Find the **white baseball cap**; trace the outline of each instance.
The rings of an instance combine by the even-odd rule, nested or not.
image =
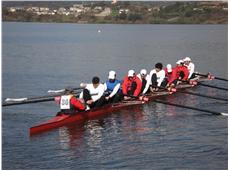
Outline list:
[[[146,75],[147,74],[147,70],[145,69],[141,69],[140,74],[142,75]]]
[[[135,73],[135,71],[133,70],[129,70],[128,73],[128,77],[133,77]]]
[[[179,60],[175,63],[178,64],[184,63],[184,61],[183,60]]]
[[[172,65],[171,64],[167,64],[167,66],[166,67],[168,72],[172,72]]]
[[[191,58],[187,57],[182,60],[184,61],[191,61]]]
[[[116,75],[116,72],[112,70],[110,71],[109,72],[108,79],[115,79]]]

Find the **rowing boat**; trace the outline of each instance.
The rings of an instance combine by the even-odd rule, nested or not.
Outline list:
[[[75,113],[76,114],[67,115],[63,114],[59,114],[53,118],[44,123],[34,126],[30,128],[30,136],[34,135],[47,131],[60,127],[73,123],[78,124],[85,122],[85,121],[95,119],[99,117],[119,110],[125,108],[127,108],[135,106],[142,105],[148,101],[133,100],[131,101],[124,101],[117,103],[112,104],[108,104],[102,107],[93,109],[87,111]],[[172,94],[172,92],[166,91],[158,91],[160,92],[155,92],[148,95],[147,96],[149,100],[150,101],[161,96],[166,96]],[[177,89],[184,89],[194,87],[195,85],[186,84],[182,84],[177,86]],[[200,78],[196,81],[203,81],[208,80],[207,78]]]

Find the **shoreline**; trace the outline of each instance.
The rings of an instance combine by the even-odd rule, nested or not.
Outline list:
[[[90,25],[227,25],[228,27],[228,23],[101,23],[85,22],[44,22],[28,21],[2,21],[2,23],[6,22],[13,23],[33,23],[50,24],[72,24],[87,25],[87,24]]]

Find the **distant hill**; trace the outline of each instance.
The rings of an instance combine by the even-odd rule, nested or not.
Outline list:
[[[2,21],[33,22],[57,22],[80,23],[99,23],[122,24],[226,24],[228,21],[228,3],[219,1],[214,2],[212,1],[185,1],[181,2],[157,1],[119,1],[115,4],[111,4],[111,1],[39,1],[2,1]]]

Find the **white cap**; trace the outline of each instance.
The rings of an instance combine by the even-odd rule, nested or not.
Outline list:
[[[171,64],[167,64],[166,68],[167,66],[167,71],[170,72],[172,72],[172,65]]]
[[[178,64],[184,63],[184,61],[183,60],[179,60],[175,63]]]
[[[128,77],[133,77],[135,73],[135,71],[133,70],[129,70],[128,73]]]
[[[146,75],[147,74],[147,70],[145,69],[141,69],[140,74],[142,75]]]
[[[184,61],[191,61],[191,58],[187,57],[182,60]]]
[[[108,72],[110,73],[109,74],[108,79],[115,79],[116,75],[116,72],[112,70]]]

